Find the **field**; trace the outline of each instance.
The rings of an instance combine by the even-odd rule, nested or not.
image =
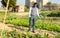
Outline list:
[[[5,21],[6,26],[8,26],[12,28],[12,31],[7,31],[6,29],[2,30],[0,30],[0,36],[2,36],[4,38],[4,37],[7,38],[60,38],[60,17],[47,17],[47,14],[50,14],[46,11],[41,13],[42,16],[39,16],[42,18],[38,18],[37,16],[36,23],[36,27],[35,25],[36,29],[35,32],[37,33],[27,32],[27,31],[29,24],[29,20],[28,13],[16,13],[8,12],[6,22]],[[0,22],[3,22],[4,14],[4,12],[1,12],[0,15]],[[10,25],[9,26],[9,24],[10,24]],[[2,26],[1,25],[1,27],[2,27]],[[17,30],[16,31],[16,29],[17,29]],[[22,30],[21,31],[21,29],[22,29]],[[32,36],[32,34],[33,34],[33,35]]]

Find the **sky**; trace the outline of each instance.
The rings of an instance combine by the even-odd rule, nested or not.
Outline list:
[[[24,2],[25,0],[17,0],[17,2],[16,5],[19,5],[19,4],[25,4],[25,2]],[[57,3],[57,4],[60,4],[60,0],[49,0],[50,2],[52,2],[52,3]],[[2,5],[0,1],[0,6]],[[0,0],[1,1],[1,0]]]
[[[1,0],[0,1],[0,7],[2,5],[1,2]]]
[[[25,0],[17,0],[16,5],[20,5],[25,4]]]
[[[17,0],[17,5],[21,4],[25,4],[25,1],[24,3],[25,0]],[[49,2],[60,4],[60,0],[49,0]]]
[[[49,0],[50,2],[60,4],[60,0]]]

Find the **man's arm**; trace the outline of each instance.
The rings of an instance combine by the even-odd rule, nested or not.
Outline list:
[[[29,13],[29,17],[31,17],[31,10],[32,8],[30,6]]]
[[[37,14],[40,19],[39,13],[37,8]]]

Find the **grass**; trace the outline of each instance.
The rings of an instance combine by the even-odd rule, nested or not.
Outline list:
[[[30,33],[31,32],[24,31],[24,33],[19,32],[21,31],[14,30],[9,32],[6,30],[0,30],[0,36],[3,38],[48,38],[49,37],[48,34],[44,33],[43,35],[38,33],[34,34]],[[60,38],[60,34],[56,35],[54,35],[53,38]]]
[[[36,24],[36,28],[44,29],[47,30],[60,32],[60,25],[58,24],[54,24],[42,22],[37,21]],[[29,25],[29,23],[27,19],[15,19],[11,20],[6,20],[7,25],[8,24],[12,24],[20,26],[28,27]]]
[[[12,24],[17,26],[21,26],[28,27],[29,25],[29,21],[28,17],[22,17],[24,18],[20,17],[17,17],[16,15],[16,17],[12,15],[9,15],[12,13],[8,13],[7,15],[6,24]],[[60,24],[55,24],[44,22],[42,22],[38,21],[38,17],[36,23],[36,28],[43,29],[47,30],[60,32]],[[1,13],[0,15],[3,16],[4,14],[5,13]]]
[[[37,33],[38,34],[33,34],[25,31],[25,33],[17,32],[19,31],[14,30],[10,32],[8,32],[5,30],[0,30],[1,32],[0,31],[0,36],[3,38],[43,38],[48,36],[45,36],[46,34],[42,37],[42,35]]]
[[[60,24],[54,24],[46,22],[42,22],[37,20],[36,23],[36,28],[43,29],[47,30],[52,31],[60,32]],[[12,16],[9,18],[11,19],[7,18],[6,20],[6,24],[12,24],[17,26],[21,26],[28,27],[29,25],[29,19],[27,18],[16,18]]]
[[[48,38],[48,37],[45,33],[43,37],[42,36],[41,34],[33,34],[33,35],[27,32],[26,33],[26,34],[18,32],[15,30],[14,30],[10,32],[8,32],[5,30],[1,31],[3,30],[0,30],[0,36],[2,36],[2,38]],[[7,16],[6,22],[4,23],[8,24],[12,24],[18,26],[28,27],[29,25],[29,21],[28,17],[23,17],[23,19],[20,15],[19,17],[17,16],[9,15],[12,13],[8,13]],[[35,25],[36,29],[38,28],[39,29],[43,29],[56,32],[60,32],[60,24],[55,24],[44,22],[39,21],[37,17],[36,26]],[[2,19],[3,21],[4,13],[0,13],[0,19]],[[54,36],[54,38],[60,38],[60,34],[57,35],[59,36]],[[44,18],[43,17],[43,19],[44,19]]]

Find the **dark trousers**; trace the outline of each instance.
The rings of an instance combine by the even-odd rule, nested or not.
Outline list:
[[[29,32],[31,29],[31,27],[33,32],[35,28],[35,24],[36,18],[35,17],[30,17],[29,20]]]

